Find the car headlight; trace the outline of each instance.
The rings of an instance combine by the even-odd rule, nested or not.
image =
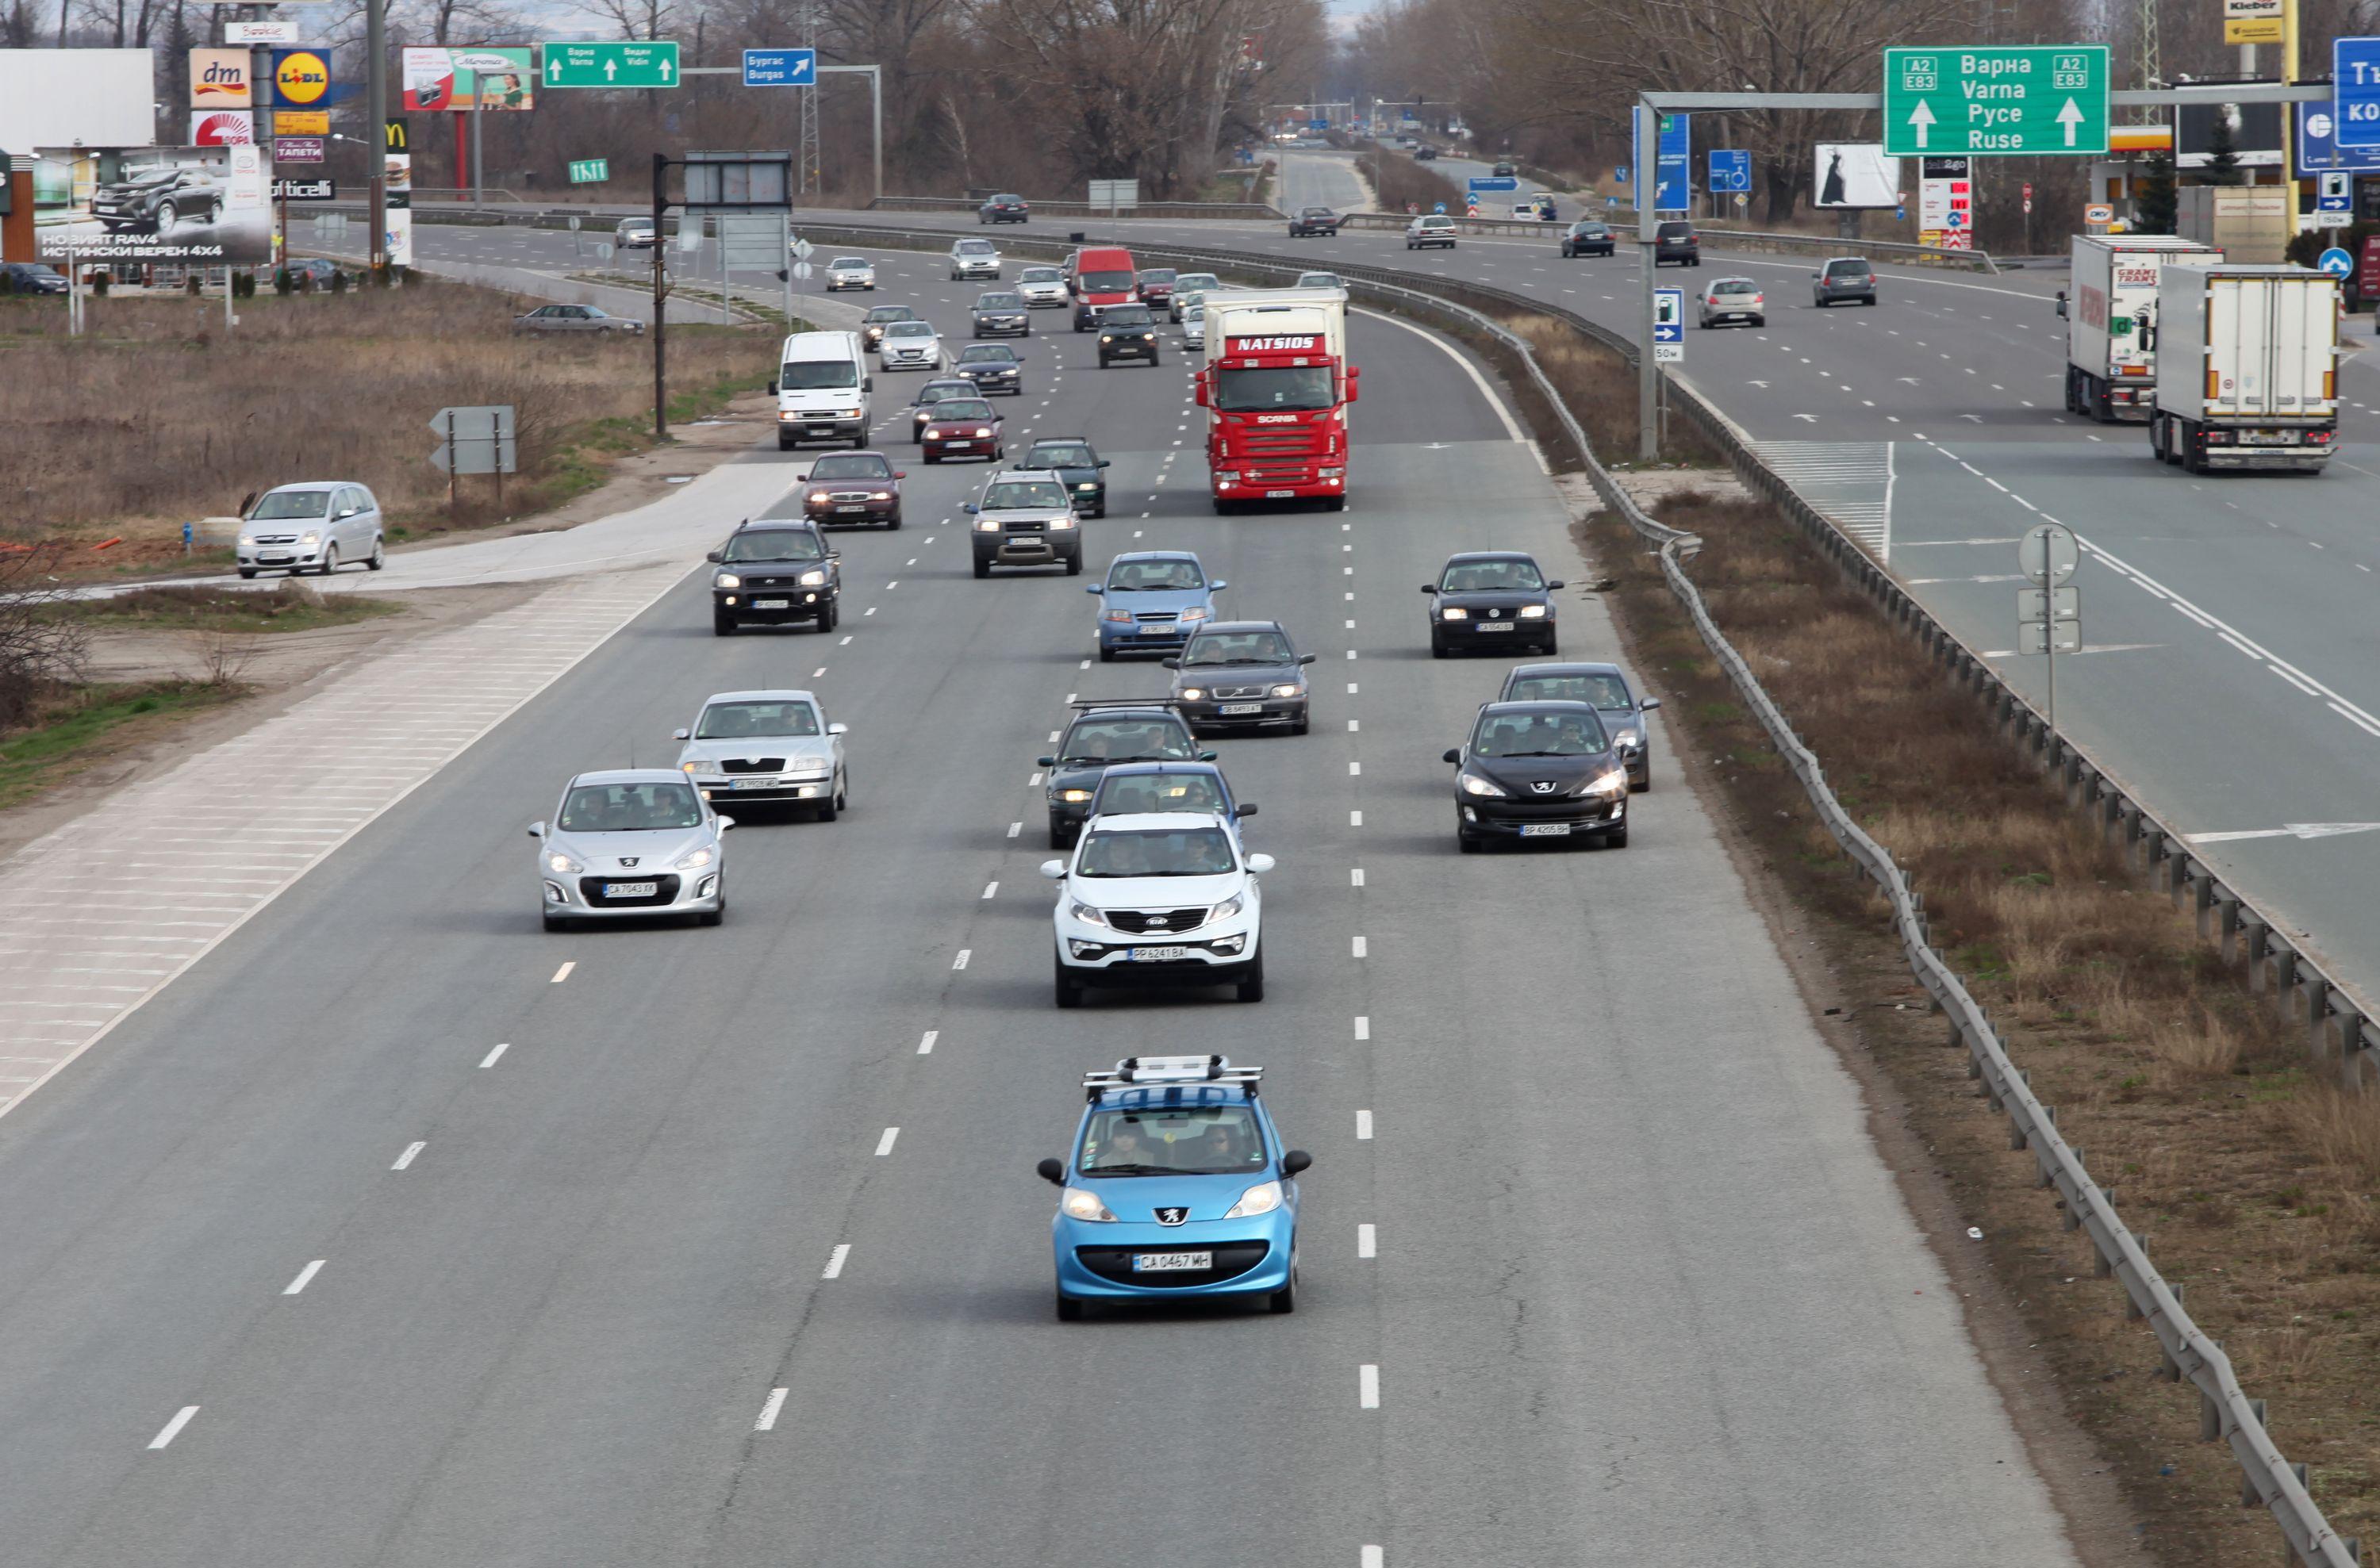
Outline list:
[[[1625,769],[1613,769],[1597,778],[1587,785],[1585,793],[1619,795],[1626,793],[1628,783]]]
[[[891,491],[879,490],[880,491],[871,492],[870,499],[879,501],[888,501],[893,499]]]
[[[1066,517],[1052,519],[1050,524],[1050,529],[1054,531],[1073,530],[1076,525],[1076,521],[1072,515]]]
[[[827,580],[827,573],[822,569],[816,569],[801,573],[797,584],[806,586],[815,586],[823,585]]]
[[[1059,790],[1060,801],[1068,803],[1082,803],[1092,800],[1092,791],[1086,789],[1071,788]]]
[[[559,874],[577,874],[583,872],[583,866],[565,854],[558,852],[549,852],[546,857],[546,862],[551,870]]]
[[[1540,619],[1546,617],[1548,612],[1548,607],[1540,604],[1531,604],[1521,607],[1517,613],[1520,619]]]
[[[822,778],[828,777],[832,770],[832,764],[820,758],[796,763],[787,769],[787,776],[797,778]]]
[[[1002,525],[995,518],[978,517],[974,525],[977,531],[998,533]]]
[[[1284,1198],[1280,1181],[1270,1180],[1246,1189],[1242,1197],[1223,1217],[1229,1219],[1253,1217],[1272,1212],[1281,1206]]]
[[[1276,698],[1294,698],[1305,694],[1305,688],[1299,683],[1282,683],[1271,687],[1271,695]]]
[[[705,846],[691,852],[675,862],[675,869],[682,871],[691,871],[699,869],[711,863],[714,858],[714,850]]]
[[[1621,747],[1634,747],[1640,745],[1643,738],[1640,732],[1632,730],[1617,731],[1613,738],[1616,744]]]
[[[1475,796],[1501,798],[1507,796],[1507,791],[1493,782],[1484,778],[1469,772],[1464,772],[1459,776],[1460,786],[1465,793]]]
[[[1181,611],[1178,619],[1184,622],[1204,621],[1211,616],[1211,609],[1207,607],[1187,607]]]
[[[1069,1187],[1062,1190],[1060,1207],[1062,1213],[1076,1220],[1102,1223],[1116,1223],[1116,1219],[1096,1194],[1087,1189]]]
[[[301,546],[310,549],[313,548],[319,543],[321,536],[317,531],[309,530],[300,537],[299,542]]]
[[[733,588],[741,586],[740,575],[729,573],[721,573],[714,577],[714,586],[721,588]]]
[[[977,427],[972,433],[978,438],[988,438],[993,433],[989,427]]]
[[[1071,917],[1084,923],[1105,927],[1110,923],[1102,911],[1079,901],[1070,902],[1069,911]]]
[[[1098,486],[1096,481],[1079,482],[1076,488],[1081,491],[1091,491],[1096,489]]]
[[[1243,895],[1233,895],[1212,908],[1208,918],[1209,923],[1229,919],[1240,913],[1244,907]]]
[[[1443,620],[1460,621],[1469,619],[1469,612],[1465,608],[1454,606],[1442,606],[1439,609],[1439,617]]]
[[[1112,336],[1108,334],[1103,334],[1100,340],[1102,344],[1109,344],[1114,341]]]
[[[1106,622],[1130,624],[1134,620],[1133,612],[1114,609],[1104,611],[1101,620]]]
[[[696,761],[691,760],[684,762],[680,765],[682,771],[689,775],[694,775],[699,771],[699,764]]]

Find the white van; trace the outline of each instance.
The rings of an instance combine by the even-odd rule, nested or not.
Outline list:
[[[781,451],[792,450],[803,442],[847,442],[856,449],[868,445],[871,382],[858,333],[848,332],[813,332],[788,335],[782,347],[780,377],[768,385],[778,401],[778,444]]]

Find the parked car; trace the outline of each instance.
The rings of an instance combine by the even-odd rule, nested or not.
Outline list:
[[[1661,222],[1656,229],[1654,261],[1656,267],[1667,263],[1699,268],[1699,236],[1690,223],[1682,221]]]
[[[324,258],[304,258],[286,260],[284,270],[290,272],[294,285],[303,279],[303,286],[315,291],[328,292],[332,286],[333,279],[342,271],[335,262]]]
[[[866,259],[855,256],[840,256],[830,260],[825,269],[825,285],[828,293],[853,290],[874,291],[877,286],[875,268]]]
[[[1876,278],[1871,265],[1864,258],[1832,258],[1812,274],[1814,288],[1814,306],[1826,308],[1845,300],[1871,306],[1876,302]]]
[[[119,180],[96,187],[91,197],[91,212],[108,233],[167,233],[185,221],[212,223],[224,207],[226,195],[206,169],[196,166],[144,169]]]
[[[979,456],[996,463],[1004,456],[1003,417],[980,395],[973,398],[949,398],[936,404],[933,416],[921,430],[920,441],[924,461],[930,465],[954,456]]]
[[[66,294],[71,291],[67,279],[50,267],[33,262],[0,262],[0,293],[36,294]]]
[[[1699,299],[1699,326],[1706,329],[1729,321],[1743,322],[1755,326],[1765,326],[1765,296],[1756,283],[1750,278],[1716,278],[1704,290]]]
[[[1343,216],[1324,206],[1303,207],[1289,221],[1289,237],[1296,238],[1319,235],[1336,238],[1344,221]]]
[[[264,570],[285,570],[293,577],[310,569],[326,576],[338,570],[343,561],[361,561],[371,571],[381,570],[385,561],[382,513],[370,489],[353,481],[310,481],[280,486],[267,492],[245,511],[236,545],[236,567],[242,579],[252,579]]]
[[[894,468],[886,454],[871,451],[826,453],[814,461],[803,488],[804,515],[820,526],[878,525],[895,531],[902,526],[901,483],[906,473]]]
[[[1026,223],[1029,221],[1029,205],[1022,196],[1012,193],[1003,193],[989,198],[978,209],[978,224],[1003,223]]]
[[[1616,237],[1609,225],[1597,220],[1583,220],[1572,224],[1560,242],[1560,255],[1567,259],[1596,255],[1609,257],[1615,254]]]
[[[1442,214],[1425,214],[1413,218],[1404,233],[1405,248],[1410,250],[1436,246],[1451,248],[1456,247],[1458,230],[1453,217]]]
[[[637,334],[644,332],[644,322],[630,318],[615,317],[592,305],[554,304],[542,307],[514,319],[513,329],[516,333],[540,332],[616,333]]]
[[[1413,155],[1415,162],[1436,161],[1439,156],[1439,149],[1427,144],[1421,144],[1413,147]]]
[[[617,249],[652,249],[658,241],[658,232],[652,220],[648,217],[631,217],[623,220],[615,226],[613,243]]]

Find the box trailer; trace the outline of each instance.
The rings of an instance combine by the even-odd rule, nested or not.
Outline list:
[[[2146,419],[2154,390],[2153,322],[2162,269],[2174,263],[2216,264],[2225,259],[2220,251],[2186,237],[2163,235],[2076,235],[2071,242],[2071,289],[2058,297],[2068,328],[2066,407],[2102,423]]]
[[[2292,266],[2168,266],[2161,273],[2152,344],[2155,356],[2155,392],[2150,426],[2152,448],[2159,458],[2193,473],[2217,468],[2262,468],[2320,471],[2337,447],[2338,281],[2323,273]]]

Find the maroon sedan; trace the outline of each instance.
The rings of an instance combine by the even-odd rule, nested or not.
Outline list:
[[[925,462],[931,464],[949,457],[978,456],[996,461],[1004,455],[1002,419],[989,402],[979,398],[946,398],[932,405],[931,416],[920,437]]]
[[[894,469],[885,454],[870,451],[834,452],[817,458],[803,487],[804,516],[821,526],[879,525],[892,530],[902,527],[901,482],[906,473]]]
[[[1138,271],[1135,282],[1142,301],[1154,308],[1168,308],[1174,290],[1178,274],[1176,269],[1145,269]]]

